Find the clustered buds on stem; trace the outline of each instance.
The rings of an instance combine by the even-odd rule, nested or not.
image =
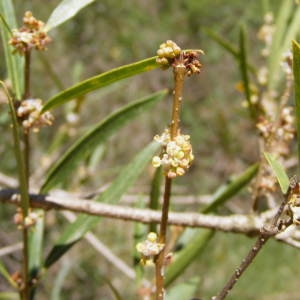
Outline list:
[[[36,212],[32,211],[30,211],[28,215],[24,218],[23,213],[21,208],[17,208],[17,211],[15,215],[14,216],[14,225],[15,223],[18,227],[18,229],[28,228],[36,224],[37,220],[38,220],[39,216]]]
[[[26,11],[23,20],[23,26],[19,29],[13,29],[13,33],[9,43],[15,48],[15,52],[21,53],[21,55],[27,52],[32,49],[41,50],[45,50],[47,44],[51,42],[51,38],[48,36],[43,22],[35,18],[30,11]]]
[[[164,171],[165,175],[169,178],[173,178],[184,175],[186,171],[191,165],[192,161],[194,160],[194,156],[192,152],[192,147],[190,141],[190,136],[188,135],[179,134],[171,141],[170,130],[167,128],[161,136],[157,135],[153,138],[163,146],[162,153],[158,156],[154,156],[152,160],[152,165],[157,168],[158,167],[163,166]]]
[[[34,132],[38,132],[40,127],[43,126],[48,125],[48,126],[52,125],[52,123],[54,119],[53,115],[49,112],[48,111],[44,113],[41,114],[42,106],[42,100],[40,99],[26,99],[20,103],[20,105],[17,110],[17,115],[20,119],[24,128],[25,131],[29,131],[32,127]]]
[[[257,35],[258,39],[263,41],[265,43],[265,47],[262,51],[261,55],[265,57],[269,56],[270,52],[270,48],[272,43],[273,37],[273,35],[275,31],[275,26],[273,22],[273,14],[270,12],[264,16],[264,23],[262,27],[260,29]]]
[[[202,66],[199,60],[199,53],[203,54],[203,50],[193,51],[182,51],[180,47],[174,42],[168,39],[165,43],[162,43],[157,51],[158,59],[157,57],[156,62],[164,68],[168,68],[170,66],[175,66],[179,59],[181,59],[183,64],[186,69],[188,77],[189,76],[200,73],[201,67]]]
[[[163,250],[164,246],[164,244],[158,242],[158,237],[156,233],[152,232],[150,232],[147,236],[146,240],[142,242],[137,244],[136,247],[137,251],[142,254],[141,262],[142,264],[147,265],[151,265],[153,262],[154,257],[155,257]]]

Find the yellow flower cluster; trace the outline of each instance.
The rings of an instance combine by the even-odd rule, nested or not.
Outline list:
[[[17,225],[18,229],[28,228],[36,223],[40,217],[37,213],[33,211],[29,211],[28,215],[24,218],[23,215],[21,208],[18,208],[16,213],[14,216],[14,223]]]
[[[49,112],[44,112],[46,113],[41,114],[42,106],[42,100],[40,99],[28,99],[23,101],[22,101],[20,105],[17,110],[17,115],[22,121],[22,126],[23,126],[25,130],[29,130],[32,127],[35,132],[39,131],[39,127],[46,125],[51,126],[54,119],[53,115]]]
[[[158,167],[163,166],[165,174],[168,178],[173,178],[184,175],[186,171],[190,166],[194,158],[192,151],[192,147],[190,143],[190,135],[185,135],[179,134],[172,140],[168,129],[167,128],[161,136],[156,135],[153,139],[159,142],[164,147],[162,152],[160,156],[154,156],[152,160],[152,165],[157,168]]]
[[[156,60],[157,63],[163,66],[169,66],[170,64],[170,60],[174,59],[175,57],[180,55],[181,49],[176,43],[170,40],[168,40],[164,43],[162,43],[157,51],[158,58]]]
[[[23,21],[23,26],[19,29],[14,29],[12,37],[9,43],[17,50],[14,50],[22,54],[34,48],[38,50],[45,50],[47,45],[51,40],[44,29],[44,23],[41,21],[34,18],[31,12],[27,11],[24,16]]]
[[[158,242],[158,238],[156,233],[152,232],[150,232],[147,236],[146,240],[142,242],[137,244],[136,247],[137,251],[142,254],[141,262],[142,264],[147,265],[152,264],[153,260],[153,258],[157,255],[163,250],[164,246],[164,244]]]

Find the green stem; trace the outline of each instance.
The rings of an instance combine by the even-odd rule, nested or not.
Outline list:
[[[24,157],[21,149],[20,132],[19,126],[14,105],[13,100],[10,96],[8,91],[4,83],[0,81],[8,100],[12,121],[12,126],[15,152],[17,164],[19,181],[20,190],[21,198],[21,205],[23,217],[24,220],[28,216],[29,204],[28,188],[26,172],[26,167]],[[27,228],[23,227],[23,266],[22,270],[23,276],[23,285],[22,298],[27,300],[29,293],[29,281],[28,258],[28,235]]]
[[[173,100],[172,119],[170,127],[170,131],[171,139],[172,141],[177,135],[179,130],[180,118],[180,111],[182,100],[184,80],[186,73],[186,68],[182,61],[182,57],[180,57],[175,66],[173,70],[174,74],[174,78],[175,86],[173,93]],[[161,222],[160,227],[159,242],[166,245],[166,237],[168,220],[169,206],[171,194],[172,179],[166,176],[165,183],[164,197],[163,202]],[[156,300],[162,300],[165,298],[164,283],[164,271],[165,251],[165,247],[158,255],[155,262],[156,268]]]
[[[25,59],[24,76],[25,79],[24,84],[24,91],[23,100],[24,100],[30,97],[30,73],[31,57],[31,53],[30,51],[26,51],[25,54]]]

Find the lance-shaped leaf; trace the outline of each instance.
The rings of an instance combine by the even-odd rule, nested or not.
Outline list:
[[[118,81],[159,67],[159,66],[156,62],[156,57],[150,58],[116,68],[101,74],[90,78],[83,81],[61,92],[50,99],[46,102],[42,110],[44,112],[55,107],[63,104],[70,100],[74,99],[101,88]]]
[[[232,45],[229,41],[225,39],[220,35],[214,31],[210,29],[205,29],[205,31],[208,35],[211,38],[216,42],[230,54],[237,60],[239,60],[240,56],[240,52],[238,48],[234,45]],[[252,65],[248,63],[247,66],[250,72],[251,71],[255,76],[256,72],[255,67]]]
[[[64,0],[59,3],[59,4],[54,10],[50,16],[46,24],[46,30],[48,31],[60,25],[76,15],[79,11],[88,5],[95,1],[96,0]]]
[[[212,197],[212,200],[210,204],[202,210],[202,213],[208,213],[213,212],[219,207],[222,205],[229,199],[235,195],[244,187],[250,182],[257,173],[259,166],[258,164],[254,164],[248,168],[241,174],[239,176],[235,176],[229,179],[228,183],[222,186],[216,191]]]
[[[300,164],[300,45],[295,41],[293,41],[293,68],[294,80],[295,96],[296,116],[296,125],[297,133],[298,153],[298,170],[300,170],[299,168]]]
[[[161,194],[161,188],[163,177],[162,167],[158,167],[160,168],[157,168],[154,174],[153,179],[151,185],[150,195],[150,199],[149,208],[153,210],[158,210],[159,208],[159,202]],[[155,223],[151,223],[149,226],[149,231],[152,232],[157,232],[157,227]]]
[[[279,9],[278,10],[278,15],[276,16],[276,20],[275,27],[276,29],[272,38],[272,42],[270,50],[270,54],[268,58],[268,68],[269,70],[268,74],[269,76],[268,81],[269,89],[274,88],[278,75],[278,69],[280,64],[282,52],[284,49],[282,48],[288,24],[292,10],[294,4],[292,0],[288,0],[286,1],[282,1]]]
[[[24,58],[21,56],[13,53],[13,47],[9,46],[9,41],[11,36],[11,32],[10,30],[17,27],[15,16],[14,8],[13,4],[11,0],[7,0],[3,1],[0,1],[0,11],[1,15],[0,22],[2,39],[5,57],[6,65],[7,70],[9,79],[11,80],[12,84],[13,91],[17,98],[20,100],[23,92],[24,73],[23,75]]]
[[[179,242],[179,246],[184,248],[175,256],[174,262],[167,268],[166,277],[166,285],[171,284],[201,253],[204,249],[214,234],[214,230],[194,229],[186,229]],[[212,203],[202,210],[202,213],[207,213],[215,211],[218,207],[222,205],[236,194],[249,183],[256,174],[258,170],[258,164],[254,164],[254,165],[250,167],[244,172],[240,175],[230,180],[230,182],[219,188],[216,193],[212,197]]]
[[[89,154],[122,126],[131,120],[140,113],[148,109],[156,102],[161,99],[166,95],[167,91],[163,90],[128,105],[107,117],[107,118],[98,124],[72,145],[54,166],[48,172],[46,180],[42,187],[43,193],[48,191],[57,184],[64,180],[74,169],[80,161],[84,160],[87,156]]]
[[[251,99],[251,93],[249,80],[248,71],[247,57],[246,46],[245,35],[245,31],[244,27],[240,27],[239,44],[240,49],[239,54],[239,65],[244,88],[245,96],[247,101],[250,114],[251,118],[256,121],[256,112],[252,104]]]
[[[146,166],[149,162],[154,154],[159,149],[159,144],[155,142],[152,142],[138,154],[136,156],[127,166],[122,169],[118,176],[113,182],[108,189],[103,192],[95,201],[109,203],[113,204],[118,202],[120,198],[137,179],[141,174]],[[47,258],[45,263],[45,267],[50,267],[55,262],[77,242],[101,220],[101,218],[93,216],[80,215],[74,223],[68,225],[66,229],[61,236]]]
[[[270,153],[264,153],[264,155],[266,159],[271,167],[278,181],[282,192],[285,194],[288,190],[290,183],[289,178],[286,173],[282,165],[277,160],[275,155]]]

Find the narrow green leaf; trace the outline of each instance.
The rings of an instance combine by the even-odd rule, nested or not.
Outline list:
[[[205,29],[205,31],[208,35],[211,38],[234,57],[237,59],[239,58],[239,49],[233,45],[228,41],[225,39],[220,35],[214,31],[210,29]]]
[[[157,210],[159,207],[159,203],[161,192],[161,187],[163,176],[162,167],[160,167],[156,169],[151,185],[150,198],[149,208],[153,210]],[[155,223],[151,223],[149,226],[149,231],[152,232],[157,232],[157,227]]]
[[[170,285],[177,277],[181,275],[188,265],[203,251],[214,234],[214,231],[210,230],[199,230],[195,235],[192,240],[192,241],[187,244],[187,246],[176,255],[173,262],[169,265],[166,272],[165,285],[166,287]]]
[[[126,78],[136,75],[140,73],[147,72],[160,66],[156,62],[156,57],[152,57],[138,62],[122,66],[85,80],[61,92],[50,99],[46,102],[42,110],[44,112],[55,107],[63,104],[71,100],[79,97],[113,83]]]
[[[26,175],[26,171],[25,162],[23,154],[21,147],[20,134],[20,130],[18,121],[13,100],[8,91],[4,83],[5,82],[0,81],[0,84],[3,88],[5,94],[7,98],[10,111],[12,125],[12,129],[14,144],[15,154],[17,165],[19,185],[20,185],[21,203],[22,211],[25,217],[27,216],[29,207],[29,200],[27,180]]]
[[[148,229],[146,225],[142,223],[136,222],[134,222],[133,227],[133,246],[132,255],[133,263],[135,274],[136,275],[135,282],[136,286],[141,286],[142,282],[144,278],[145,270],[144,266],[142,266],[141,261],[141,256],[139,252],[137,251],[136,246],[139,243],[144,241],[146,236],[148,232]],[[139,197],[134,205],[135,208],[144,208],[146,207],[146,203],[143,197]]]
[[[289,178],[286,173],[283,167],[278,161],[276,158],[276,156],[270,153],[266,153],[265,151],[264,155],[266,159],[271,167],[278,181],[282,192],[285,194],[288,190],[290,183]]]
[[[68,261],[64,261],[66,262],[63,262],[56,277],[54,281],[52,290],[50,300],[60,300],[64,298],[62,295],[64,282],[65,282],[66,278],[70,272],[72,267],[72,263]]]
[[[282,1],[282,3],[278,10],[278,14],[276,18],[275,27],[275,31],[272,38],[272,42],[270,50],[270,54],[268,58],[268,70],[269,68],[268,77],[268,85],[270,90],[274,88],[275,85],[278,78],[278,69],[280,65],[282,52],[284,51],[283,46],[282,48],[284,38],[287,28],[292,8],[294,4],[292,0],[285,0],[287,1]]]
[[[240,52],[239,59],[239,63],[242,80],[245,93],[245,96],[247,101],[250,114],[251,117],[254,121],[256,118],[256,113],[253,107],[251,100],[251,93],[249,80],[248,73],[247,56],[246,49],[245,34],[245,30],[243,26],[242,25],[240,29],[239,42]]]
[[[213,236],[214,231],[210,230],[206,230],[200,229],[198,230],[187,228],[181,237],[178,246],[183,248],[178,254],[175,258],[174,262],[168,267],[167,272],[167,280],[168,284],[173,282],[193,261],[201,251],[205,248],[207,243]],[[250,182],[257,173],[258,169],[258,164],[255,164],[247,168],[245,172],[234,178],[231,178],[228,183],[218,189],[213,195],[211,204],[204,208],[201,212],[206,213],[214,212],[218,207],[224,204],[224,203],[235,195]]]
[[[195,294],[198,288],[200,282],[200,278],[198,277],[194,277],[187,281],[182,283],[180,283],[173,287],[167,291],[166,300],[170,300],[187,299],[191,299]]]
[[[36,223],[32,229],[31,229],[29,237],[29,270],[32,278],[36,278],[40,269],[42,265],[42,254],[43,248],[44,226],[44,220],[45,214],[43,210],[36,210],[36,212],[39,216],[39,217]]]
[[[154,154],[159,149],[159,144],[155,142],[153,142],[136,155],[132,162],[122,169],[118,176],[113,182],[108,189],[103,192],[95,201],[104,202],[113,204],[118,202],[120,198],[137,179],[141,174],[146,166],[149,162]],[[47,268],[51,266],[55,262],[77,242],[102,219],[94,216],[80,215],[74,223],[69,224],[46,259],[45,266]]]
[[[46,30],[48,31],[60,25],[75,16],[81,9],[95,1],[96,0],[64,0],[59,3],[59,4],[54,10],[50,16],[46,24]]]
[[[298,153],[298,170],[300,173],[300,45],[295,41],[294,40],[292,45],[293,49],[293,70],[294,78],[295,96],[296,116],[296,125],[297,133]]]
[[[208,29],[205,30],[205,31],[209,36],[237,60],[241,59],[240,58],[240,53],[238,48],[233,45],[228,41],[225,39],[220,35],[212,30]],[[252,65],[248,63],[247,66],[250,71],[254,74],[256,73],[255,67]]]
[[[300,7],[298,7],[295,12],[293,16],[292,20],[287,29],[287,31],[285,35],[284,34],[284,39],[282,48],[281,53],[282,53],[290,49],[291,45],[291,41],[296,38],[297,34],[299,34],[300,32]]]
[[[13,281],[8,271],[0,259],[0,274],[2,274],[2,275],[13,287],[17,288],[17,286],[15,282],[16,281]]]
[[[17,98],[21,99],[23,92],[23,86],[24,78],[23,73],[24,59],[22,56],[13,54],[13,48],[9,44],[9,40],[11,36],[11,31],[6,27],[13,28],[17,28],[17,24],[16,22],[14,8],[13,4],[11,0],[7,0],[3,1],[0,1],[0,11],[2,18],[0,19],[1,31],[3,45],[7,70],[9,79],[11,80],[12,84],[13,91]]]
[[[241,174],[237,176],[230,178],[228,182],[225,185],[221,186],[213,196],[210,204],[202,210],[202,213],[208,213],[213,212],[219,207],[222,205],[229,199],[235,195],[251,181],[257,173],[259,166],[258,164],[254,164],[248,168]]]
[[[82,161],[90,153],[121,127],[134,118],[134,117],[150,108],[154,103],[162,99],[168,91],[164,90],[150,95],[140,100],[130,104],[113,113],[89,131],[69,148],[66,152],[53,167],[49,171],[45,182],[42,187],[42,191],[46,192],[63,180],[71,173],[81,160]]]

